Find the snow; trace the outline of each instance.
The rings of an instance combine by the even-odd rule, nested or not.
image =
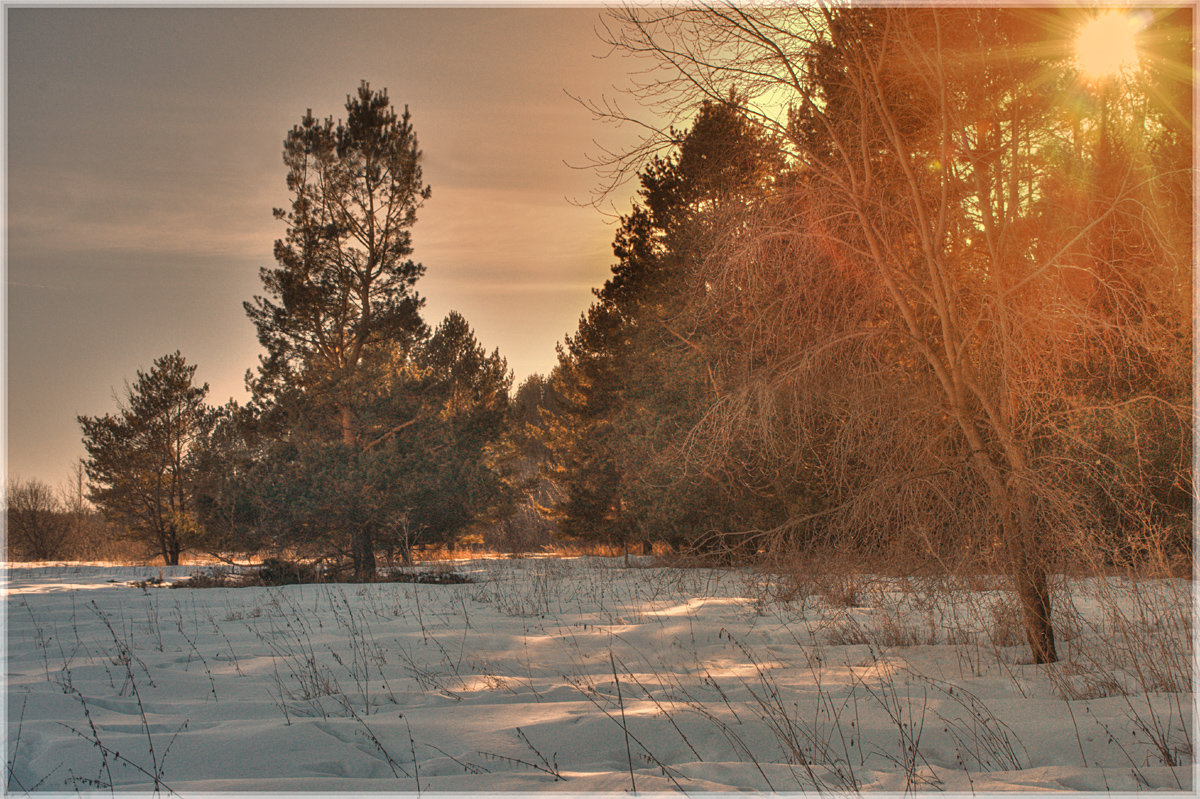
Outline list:
[[[937,588],[895,579],[859,577],[852,606],[816,589],[786,603],[769,598],[762,576],[747,571],[660,567],[647,559],[567,559],[483,559],[442,564],[475,580],[464,584],[391,583],[176,590],[131,585],[147,578],[184,579],[197,567],[10,566],[5,576],[7,635],[7,787],[10,792],[171,791],[190,796],[215,792],[564,793],[638,793],[936,791],[970,794],[1019,791],[1191,792],[1193,788],[1191,661],[1191,581],[1058,580],[1060,664],[1035,666],[1004,624],[1012,612],[995,580]]]

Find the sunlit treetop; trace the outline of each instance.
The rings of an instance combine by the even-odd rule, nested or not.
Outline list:
[[[1082,76],[1092,81],[1101,81],[1136,70],[1139,64],[1139,35],[1147,21],[1146,16],[1122,10],[1109,10],[1090,18],[1080,27],[1075,44],[1075,62]]]

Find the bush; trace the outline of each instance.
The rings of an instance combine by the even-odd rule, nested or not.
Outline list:
[[[314,564],[277,558],[268,558],[263,561],[262,566],[253,573],[254,584],[269,586],[278,586],[295,584],[323,582],[324,575],[321,569]]]
[[[353,579],[353,572],[345,568],[325,568],[322,564],[272,557],[264,560],[261,565],[249,571],[236,572],[223,568],[216,568],[193,574],[188,579],[172,584],[171,588],[271,587],[298,584],[333,582],[361,582]],[[428,584],[459,584],[473,582],[470,577],[443,569],[420,571],[397,571],[379,579],[380,581]]]

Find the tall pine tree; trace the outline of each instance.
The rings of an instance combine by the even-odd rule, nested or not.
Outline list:
[[[408,111],[398,116],[384,91],[374,91],[364,81],[354,96],[347,97],[345,121],[316,120],[310,110],[285,138],[284,155],[292,207],[274,211],[277,218],[287,222],[286,237],[275,244],[276,268],[261,270],[265,293],[245,305],[267,353],[251,386],[256,399],[265,402],[300,392],[309,408],[323,408],[343,449],[341,460],[351,459],[376,433],[362,429],[361,415],[371,389],[363,381],[363,365],[393,348],[408,349],[427,332],[419,314],[422,301],[411,288],[424,269],[411,260],[411,231],[418,209],[431,192],[422,180],[421,155]],[[375,573],[375,551],[369,523],[354,519],[349,531],[355,572],[361,577]]]

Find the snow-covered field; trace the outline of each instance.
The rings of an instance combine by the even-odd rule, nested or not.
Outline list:
[[[934,593],[895,580],[815,581],[813,592],[785,603],[765,600],[760,578],[746,572],[664,568],[612,558],[464,560],[450,565],[476,582],[454,585],[396,583],[178,590],[130,585],[147,577],[184,578],[196,567],[13,566],[7,573],[7,787],[10,792],[172,791],[189,795],[216,791],[567,792],[869,791],[1192,791],[1191,582],[1074,581],[1058,607],[1061,664],[1030,666],[1005,596],[986,580]]]

